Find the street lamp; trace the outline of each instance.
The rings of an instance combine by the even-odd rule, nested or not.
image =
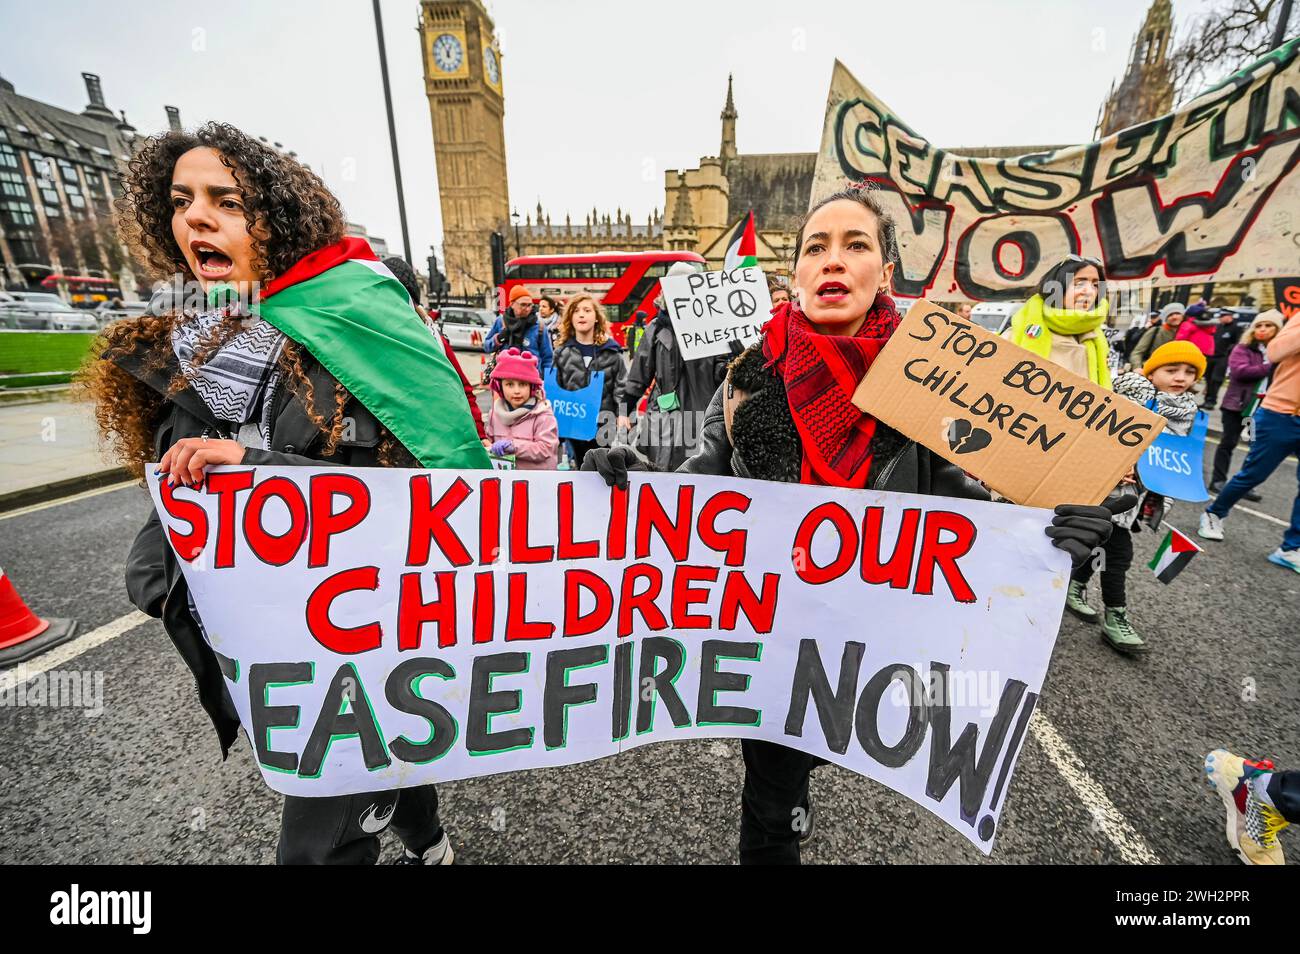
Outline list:
[[[522,256],[520,240],[520,232],[519,228],[520,218],[517,207],[512,211],[511,218],[514,225],[516,242],[516,256]]]

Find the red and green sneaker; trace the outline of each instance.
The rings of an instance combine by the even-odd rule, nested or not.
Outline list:
[[[1217,749],[1206,756],[1204,766],[1208,783],[1217,791],[1224,803],[1226,812],[1226,835],[1230,846],[1243,863],[1254,865],[1281,865],[1286,862],[1277,835],[1289,824],[1261,792],[1266,791],[1268,779],[1275,769],[1271,761],[1245,759],[1223,749]]]

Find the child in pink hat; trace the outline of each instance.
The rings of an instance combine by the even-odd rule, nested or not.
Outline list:
[[[545,397],[536,357],[531,353],[511,348],[500,355],[490,377],[490,388],[493,394],[493,403],[486,429],[488,450],[495,457],[514,457],[516,468],[523,470],[549,470],[557,467],[559,442],[557,423],[549,401]]]

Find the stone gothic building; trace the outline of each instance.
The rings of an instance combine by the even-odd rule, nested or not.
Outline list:
[[[1115,132],[1169,112],[1173,108],[1174,91],[1171,65],[1169,57],[1173,31],[1173,14],[1171,0],[1156,0],[1148,10],[1144,23],[1133,39],[1127,70],[1117,86],[1113,83],[1097,123],[1095,138],[1103,138]]]

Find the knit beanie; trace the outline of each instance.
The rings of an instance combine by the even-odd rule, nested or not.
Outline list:
[[[1261,323],[1266,323],[1273,324],[1279,332],[1285,326],[1285,319],[1280,311],[1276,309],[1271,309],[1260,313],[1252,320],[1249,331],[1254,332]]]
[[[544,384],[538,370],[537,358],[530,352],[522,352],[517,348],[511,348],[500,354],[490,376],[490,385],[493,391],[500,393],[500,380],[518,380],[526,382],[539,388]]]
[[[1207,362],[1205,356],[1197,346],[1189,340],[1180,340],[1166,343],[1155,350],[1144,364],[1142,371],[1143,375],[1148,377],[1159,367],[1172,364],[1184,363],[1194,366],[1197,370],[1197,381],[1205,374]]]
[[[1166,321],[1172,314],[1185,314],[1185,308],[1181,303],[1173,302],[1162,307],[1158,313],[1162,323]]]
[[[518,299],[522,297],[532,297],[527,288],[522,285],[515,285],[510,291],[508,299],[509,304],[513,304]]]

